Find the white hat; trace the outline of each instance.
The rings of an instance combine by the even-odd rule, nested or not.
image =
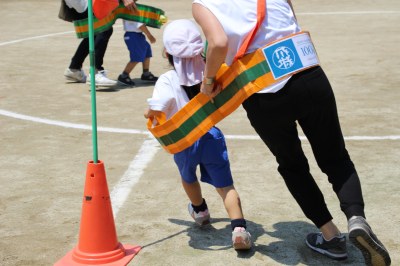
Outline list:
[[[163,42],[167,52],[172,55],[181,58],[191,58],[201,53],[204,47],[200,32],[196,26],[192,21],[185,19],[181,19],[170,22],[166,27],[163,34]]]
[[[191,86],[199,83],[202,81],[204,68],[205,64],[203,59],[201,56],[204,46],[200,32],[196,26],[192,21],[185,19],[181,19],[170,22],[166,26],[163,35],[163,42],[167,53],[173,56],[174,62],[174,66],[180,80],[181,85]]]

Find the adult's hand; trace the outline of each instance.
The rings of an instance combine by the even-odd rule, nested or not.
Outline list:
[[[134,0],[122,0],[126,8],[127,8],[132,11],[137,11],[137,7],[135,2],[137,1]]]
[[[215,82],[212,84],[208,85],[203,82],[200,89],[200,92],[208,96],[213,104],[213,101],[214,103],[213,98],[221,92],[222,88],[222,84]]]

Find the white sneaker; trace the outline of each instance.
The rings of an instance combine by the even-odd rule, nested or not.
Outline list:
[[[103,87],[109,87],[117,85],[117,82],[118,81],[107,78],[107,71],[105,70],[100,70],[102,71],[98,71],[95,75],[95,82],[96,86]],[[87,85],[88,83],[90,86],[91,81],[90,79],[90,75],[88,75],[87,81]]]
[[[233,246],[235,250],[247,250],[251,248],[252,246],[251,236],[249,232],[247,232],[245,228],[241,227],[235,227],[234,231],[232,233],[232,240]]]
[[[64,75],[66,78],[68,80],[81,83],[85,83],[86,81],[86,76],[83,70],[81,69],[72,69],[68,68],[64,71]]]
[[[189,203],[188,206],[188,211],[191,217],[194,219],[195,223],[201,226],[206,225],[210,223],[210,215],[208,209],[205,210],[198,213],[195,212],[191,203]]]

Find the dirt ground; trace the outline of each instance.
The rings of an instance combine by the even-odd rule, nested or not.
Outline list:
[[[212,225],[203,229],[195,227],[186,210],[188,201],[181,187],[178,173],[171,156],[161,149],[147,131],[142,113],[146,106],[146,99],[152,94],[152,86],[138,81],[142,69],[138,66],[132,74],[138,84],[135,88],[117,88],[97,90],[98,156],[104,163],[115,216],[115,224],[119,241],[124,244],[139,245],[143,248],[129,265],[364,265],[361,253],[348,242],[349,257],[346,261],[335,262],[309,250],[304,243],[306,234],[318,230],[306,219],[289,193],[277,172],[275,159],[258,138],[246,119],[244,111],[240,108],[218,125],[226,135],[234,179],[255,245],[251,252],[237,253],[231,248],[229,222],[221,200],[215,191],[208,185],[202,186],[213,218]],[[0,0],[0,182],[0,265],[52,265],[77,245],[82,205],[82,198],[87,164],[93,157],[91,122],[91,96],[88,85],[65,82],[63,74],[78,44],[71,24],[58,19],[59,0]],[[294,4],[302,28],[310,31],[323,66],[335,90],[342,127],[349,151],[360,175],[366,204],[367,217],[375,232],[390,252],[393,265],[400,265],[400,163],[400,128],[399,124],[400,76],[400,2],[396,0],[294,0]],[[121,23],[117,22],[106,54],[104,66],[115,79],[123,69],[129,58],[123,39]],[[312,172],[323,191],[335,221],[343,232],[347,232],[345,217],[325,175],[316,166],[308,142],[304,141],[304,148],[308,156]],[[183,0],[168,1],[142,0],[143,3],[164,9],[169,19],[191,18],[191,1]],[[162,29],[150,29],[158,40],[153,46],[152,72],[158,76],[168,69],[166,60],[161,56],[162,44]],[[89,72],[89,58],[83,68]]]

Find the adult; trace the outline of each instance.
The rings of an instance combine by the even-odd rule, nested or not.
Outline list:
[[[322,193],[311,175],[307,159],[302,149],[296,126],[296,122],[300,125],[310,144],[319,167],[327,176],[340,202],[340,206],[348,221],[349,239],[362,251],[367,265],[390,265],[391,261],[388,252],[372,231],[365,218],[363,197],[359,178],[354,165],[346,149],[340,125],[333,91],[328,80],[320,66],[315,66],[295,74],[287,76],[251,95],[243,104],[250,122],[258,134],[276,158],[279,172],[283,178],[289,190],[300,206],[306,216],[320,229],[320,233],[311,233],[306,238],[307,245],[312,249],[334,259],[347,259],[346,239],[333,222]],[[216,73],[223,63],[231,65],[239,55],[243,43],[256,24],[258,18],[260,23],[244,54],[252,53],[270,43],[301,31],[295,16],[290,0],[267,0],[261,11],[265,11],[265,16],[257,16],[258,0],[194,0],[192,7],[193,16],[202,29],[208,42],[204,75],[205,79],[201,86],[201,92],[212,98],[220,92],[221,85],[215,82]],[[281,56],[288,51],[281,51]]]
[[[117,82],[108,78],[107,73],[103,66],[103,61],[109,40],[113,32],[113,28],[110,29],[95,35],[95,64],[96,72],[95,77],[96,85],[101,86],[114,86]],[[82,68],[84,62],[89,53],[89,38],[83,38],[73,56],[69,66],[64,72],[66,79],[71,81],[85,83],[87,80],[86,74]],[[61,0],[61,6],[59,16],[59,18],[72,23],[75,20],[80,20],[88,17],[87,10],[87,0]],[[123,0],[124,5],[130,10],[136,10],[136,5],[134,0]]]

